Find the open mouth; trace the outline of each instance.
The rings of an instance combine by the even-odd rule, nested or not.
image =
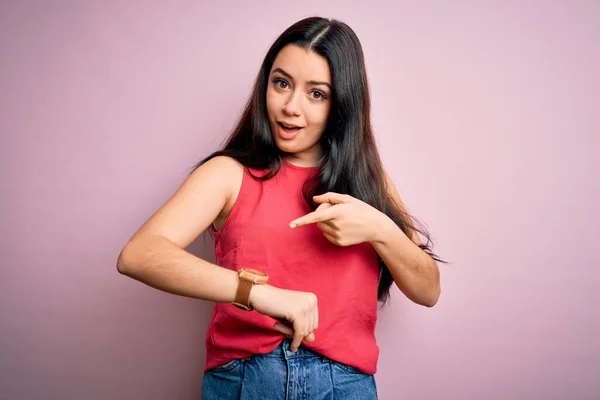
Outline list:
[[[281,122],[278,122],[278,125],[287,132],[290,133],[292,133],[297,131],[302,128],[301,127],[292,125],[288,125]]]

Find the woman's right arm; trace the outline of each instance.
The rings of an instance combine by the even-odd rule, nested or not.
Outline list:
[[[224,157],[217,157],[208,161],[193,172],[170,198],[150,218],[133,236],[120,252],[117,263],[117,269],[121,273],[157,289],[178,295],[219,302],[230,302],[234,300],[238,279],[234,271],[219,267],[193,255],[185,250],[221,213],[233,193],[233,183],[241,182],[243,170],[234,160]]]
[[[184,250],[221,215],[226,208],[232,206],[233,197],[239,191],[243,172],[242,166],[229,157],[215,157],[196,169],[158,211],[153,214],[132,237],[120,252],[117,263],[117,269],[121,273],[157,289],[174,294],[217,302],[230,303],[234,301],[239,277],[235,271],[218,266],[193,255]],[[291,348],[295,350],[303,338],[311,342],[315,336],[309,335],[318,325],[317,300],[315,294],[275,288],[270,285],[257,285],[251,291],[250,302],[257,312],[279,319],[287,320],[292,328],[277,323],[275,329],[295,337]]]

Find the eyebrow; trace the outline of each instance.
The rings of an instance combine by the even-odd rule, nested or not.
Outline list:
[[[329,83],[321,81],[316,81],[312,80],[307,82],[312,85],[320,85],[327,86],[331,91],[331,86]],[[294,80],[294,78],[287,72],[280,68],[273,69],[273,73],[278,72],[292,80]]]

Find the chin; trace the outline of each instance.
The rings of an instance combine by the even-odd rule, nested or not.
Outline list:
[[[302,151],[301,147],[295,144],[288,141],[283,141],[276,139],[275,140],[276,145],[282,152],[289,153],[296,153]]]

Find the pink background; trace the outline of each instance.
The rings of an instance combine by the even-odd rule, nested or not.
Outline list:
[[[210,303],[164,294],[118,274],[115,265],[118,252],[133,232],[172,194],[193,164],[218,146],[235,123],[267,48],[280,32],[298,19],[315,14],[343,19],[354,28],[363,43],[372,91],[374,124],[384,161],[411,211],[427,223],[436,240],[438,252],[454,264],[442,267],[443,291],[439,304],[432,309],[415,306],[395,290],[391,304],[381,312],[377,331],[381,352],[377,381],[381,400],[414,399],[600,398],[600,393],[599,250],[600,196],[599,129],[600,99],[600,3],[592,1],[366,2],[361,6],[341,2],[304,1],[299,3],[267,2],[151,2],[5,1],[0,7],[0,207],[0,399],[199,399]],[[199,239],[191,250],[212,259],[210,241]]]

